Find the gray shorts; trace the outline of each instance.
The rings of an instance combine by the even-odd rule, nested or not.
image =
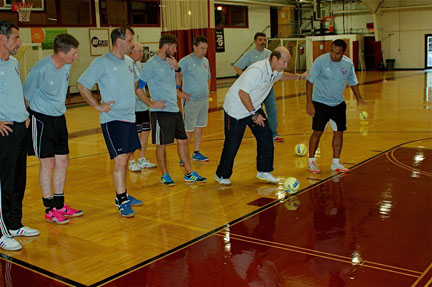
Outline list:
[[[186,101],[182,99],[183,115],[183,119],[185,127],[186,132],[193,132],[196,127],[206,127],[208,120],[208,110],[209,102],[207,98],[205,99],[195,100],[191,99],[190,101]]]

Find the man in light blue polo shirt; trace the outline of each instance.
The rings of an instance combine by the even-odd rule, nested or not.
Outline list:
[[[265,48],[266,44],[266,33],[259,32],[254,35],[255,48],[248,51],[232,66],[236,71],[238,75],[241,75],[246,68],[256,62],[270,57],[271,51]],[[277,131],[278,127],[277,112],[276,100],[273,87],[264,101],[267,117],[268,115],[268,123],[272,132],[273,142],[282,142],[285,140],[279,136]]]
[[[199,152],[203,127],[207,127],[208,116],[209,94],[209,89],[211,77],[209,63],[208,59],[206,57],[208,46],[208,41],[206,37],[202,36],[196,36],[193,42],[193,53],[190,54],[182,58],[179,62],[179,67],[181,68],[182,80],[182,91],[190,96],[188,100],[182,99],[183,113],[183,118],[185,125],[185,129],[188,135],[188,141],[194,138],[194,151],[192,157],[193,160],[205,162],[210,159]]]
[[[50,222],[60,224],[69,223],[67,217],[74,217],[83,215],[83,211],[74,209],[65,204],[64,195],[66,172],[69,161],[68,132],[64,115],[66,111],[65,100],[68,89],[71,65],[78,57],[78,50],[79,42],[70,34],[58,34],[54,40],[54,53],[38,62],[30,71],[24,84],[24,95],[28,103],[32,120],[32,134],[33,150],[28,153],[33,154],[40,160],[39,181],[42,192],[42,198],[45,209],[45,219]],[[51,190],[54,186],[54,194]]]
[[[141,147],[135,124],[135,82],[139,79],[134,70],[134,64],[131,59],[125,57],[130,51],[134,43],[133,38],[134,32],[132,28],[128,27],[118,27],[111,32],[111,39],[113,47],[110,52],[94,60],[87,70],[82,74],[77,83],[77,87],[84,99],[93,107],[100,112],[100,119],[105,141],[111,158],[114,162],[113,178],[116,195],[115,203],[123,217],[134,217],[134,212],[131,206],[143,205],[142,201],[135,198],[127,194],[126,185],[127,166],[129,154],[133,152]],[[102,100],[101,102],[97,101],[90,90],[97,82],[100,89]]]
[[[165,34],[160,38],[159,45],[159,49],[156,54],[144,65],[140,75],[140,80],[138,85],[137,94],[146,97],[144,93],[145,85],[148,85],[151,98],[156,101],[164,101],[167,106],[163,109],[150,106],[152,130],[152,142],[157,145],[156,150],[156,156],[162,175],[161,182],[167,186],[174,186],[174,182],[168,172],[166,160],[166,145],[174,143],[175,138],[177,141],[177,150],[181,161],[183,161],[185,171],[184,180],[188,182],[205,182],[206,178],[201,177],[191,168],[187,137],[185,130],[183,121],[177,103],[177,96],[185,100],[188,96],[176,88],[180,85],[180,74],[181,70],[174,56],[177,51],[177,38],[173,35],[169,34]],[[145,104],[150,100],[146,99]]]
[[[0,244],[0,248],[7,250],[18,250],[22,248],[21,244],[12,236],[34,236],[39,235],[39,231],[22,225],[22,205],[26,184],[26,152],[27,148],[26,133],[30,121],[25,105],[19,70],[18,61],[10,55],[16,54],[21,44],[18,26],[8,21],[0,21],[0,212],[0,229],[1,233]]]
[[[311,68],[309,77],[307,77],[306,88],[307,103],[306,107],[306,111],[313,119],[312,127],[313,132],[309,140],[309,158],[308,167],[311,173],[321,173],[316,163],[315,154],[319,144],[320,138],[328,123],[332,126],[333,132],[333,139],[332,143],[333,151],[333,158],[331,166],[331,170],[338,172],[347,172],[351,171],[340,163],[340,158],[343,142],[343,133],[346,129],[346,106],[344,97],[344,93],[346,86],[346,82],[351,87],[358,104],[364,104],[358,86],[358,82],[352,61],[344,55],[346,48],[346,43],[342,40],[334,40],[331,46],[331,52],[320,56],[316,59]]]

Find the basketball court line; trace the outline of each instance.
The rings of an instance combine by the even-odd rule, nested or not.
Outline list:
[[[389,161],[395,165],[403,169],[410,170],[408,171],[413,171],[426,176],[432,177],[432,173],[420,170],[409,166],[403,163],[396,159],[394,152],[398,149],[395,149],[390,152],[392,153],[387,153],[386,156]]]
[[[322,252],[310,249],[293,246],[272,242],[267,241],[249,237],[237,235],[231,233],[229,238],[241,241],[279,249],[293,252],[326,259],[346,263],[352,265],[352,260],[348,257],[346,257],[334,254]],[[378,263],[373,262],[364,260],[359,263],[357,263],[363,267],[371,268],[379,270],[416,278],[421,274],[421,272],[410,270]],[[216,234],[219,236],[224,237],[224,234]],[[387,268],[379,267],[381,266],[389,267]],[[405,271],[407,272],[396,271],[401,270]]]
[[[17,265],[25,269],[43,276],[61,283],[66,284],[70,286],[76,286],[80,287],[83,286],[87,286],[80,283],[70,279],[64,277],[47,270],[18,259],[9,256],[3,253],[0,253],[0,260],[5,260]]]
[[[424,278],[429,271],[431,271],[432,265],[432,263],[431,263],[422,274],[411,286],[412,287],[416,287],[419,282]],[[425,287],[430,285],[432,281],[432,277],[425,285]]]
[[[352,260],[351,257],[344,256],[332,253],[324,252],[307,248],[292,245],[276,242],[269,241],[233,233],[230,233],[230,238],[235,238],[239,240],[247,240],[255,242],[257,244],[263,244],[263,245],[277,248],[281,247],[294,252],[302,253],[314,256],[322,257],[328,259],[340,261],[352,264]],[[360,261],[362,262],[356,263],[361,265],[366,264],[370,264],[385,267],[389,269],[382,268],[387,271],[392,272],[391,269],[400,270],[395,273],[403,274],[407,276],[416,277],[416,278],[423,273],[422,272],[399,267],[366,260]],[[219,236],[225,236],[222,234],[216,234]]]

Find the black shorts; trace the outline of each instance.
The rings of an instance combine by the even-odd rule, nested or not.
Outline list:
[[[329,121],[334,131],[346,131],[346,104],[344,101],[336,106],[330,106],[317,102],[313,102],[315,109],[315,114],[313,118],[312,129],[316,131],[324,131]]]
[[[113,159],[117,156],[121,154],[127,154],[135,151],[141,148],[141,146],[135,125],[134,123],[118,121],[111,121],[101,125],[104,137],[111,159]]]
[[[187,138],[181,113],[179,112],[175,113],[171,112],[151,112],[152,136],[152,143],[159,145],[165,145],[169,144],[174,143],[174,139],[178,139],[183,140]]]
[[[66,124],[66,120],[64,115],[58,116],[51,116],[39,113],[34,111],[30,111],[31,119],[31,141],[29,145],[28,154],[30,155],[34,155],[38,158],[48,158],[53,157],[56,155],[65,155],[69,154],[68,141],[68,132]]]
[[[149,131],[151,130],[150,125],[150,114],[149,110],[145,111],[141,111],[135,112],[136,120],[136,122],[135,122],[138,133],[140,133],[144,131]]]

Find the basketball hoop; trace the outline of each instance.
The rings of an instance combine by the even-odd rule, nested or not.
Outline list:
[[[30,22],[30,16],[33,5],[33,3],[31,2],[16,2],[12,3],[12,11],[16,11],[18,13],[19,17],[19,22]]]

